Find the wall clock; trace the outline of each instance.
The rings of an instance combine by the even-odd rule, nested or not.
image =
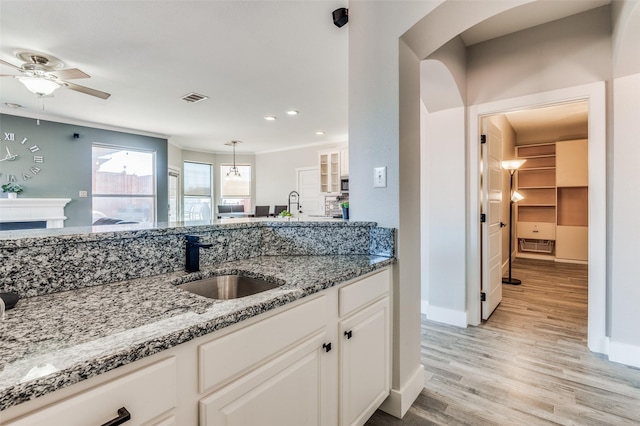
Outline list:
[[[26,181],[38,175],[42,170],[42,166],[44,162],[44,158],[38,145],[30,142],[28,137],[19,137],[15,133],[2,131],[0,134],[0,179],[7,182],[11,182]]]

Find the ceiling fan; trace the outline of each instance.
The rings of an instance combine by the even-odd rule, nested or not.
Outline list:
[[[64,65],[60,60],[54,57],[34,52],[20,52],[15,55],[25,61],[20,67],[0,59],[0,63],[16,69],[24,75],[10,75],[6,74],[0,75],[0,77],[11,77],[16,78],[25,85],[28,90],[42,97],[50,95],[57,89],[62,87],[103,99],[109,98],[111,94],[65,81],[75,79],[90,78],[90,76],[77,68],[61,69]]]

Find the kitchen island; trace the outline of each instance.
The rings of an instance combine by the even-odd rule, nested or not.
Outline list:
[[[159,357],[171,356],[178,360],[191,358],[180,353],[192,343],[199,349],[205,341],[216,338],[274,315],[291,311],[308,300],[327,299],[330,312],[337,311],[338,287],[372,273],[388,270],[394,262],[394,256],[373,254],[369,245],[358,254],[338,254],[340,249],[335,247],[325,252],[314,244],[301,248],[297,231],[280,229],[284,224],[277,223],[278,237],[269,236],[273,228],[264,234],[263,224],[244,227],[239,224],[223,225],[197,229],[204,237],[219,242],[228,252],[234,248],[227,238],[240,236],[237,232],[231,235],[219,233],[242,230],[255,237],[256,226],[263,232],[260,245],[284,239],[278,249],[261,247],[247,256],[246,252],[229,254],[222,262],[215,256],[204,264],[199,272],[189,273],[179,270],[96,285],[69,283],[60,286],[64,291],[51,292],[35,286],[40,294],[20,300],[17,307],[7,313],[7,319],[0,326],[0,363],[0,424],[44,406],[37,401],[53,402],[59,399],[52,396],[58,394],[63,398],[74,393],[76,388],[81,392],[141,362],[152,362]],[[178,284],[212,276],[239,273],[277,283],[277,288],[240,299],[222,301],[204,298],[177,288]],[[306,224],[320,233],[315,237],[322,239],[336,234],[337,228]],[[178,419],[193,419],[196,401],[192,401],[187,415],[177,408],[167,411]],[[388,319],[388,283],[385,293],[374,290],[372,301],[386,298],[385,311]],[[228,383],[224,382],[192,392],[197,398]],[[196,367],[196,360],[178,363],[178,371]],[[95,240],[95,236],[65,237],[77,241]],[[323,332],[323,342],[334,339],[336,332]],[[170,235],[192,233],[195,229],[174,231]],[[292,349],[288,346],[275,352],[283,354]],[[337,416],[326,412],[317,419]],[[316,334],[326,321],[312,329]],[[336,319],[330,318],[327,324],[338,321],[339,315],[335,314]],[[369,233],[372,224],[361,224]],[[230,353],[242,353],[242,348],[238,348]],[[200,407],[200,425],[204,415]],[[309,228],[300,230],[308,236]],[[320,253],[304,253],[305,249]],[[273,330],[273,336],[278,336],[278,330]],[[325,228],[326,234],[315,227]]]

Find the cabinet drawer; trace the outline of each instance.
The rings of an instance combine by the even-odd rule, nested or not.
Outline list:
[[[382,271],[340,289],[339,294],[339,315],[343,317],[363,307],[384,295],[388,294],[390,286],[390,272],[388,268]]]
[[[533,222],[518,222],[516,232],[518,238],[538,239],[545,240],[556,240],[556,227],[555,223]]]
[[[101,425],[117,417],[119,408],[125,407],[132,417],[125,425],[129,426],[140,425],[176,407],[177,403],[177,371],[175,358],[171,357],[157,363],[98,386],[11,422],[6,426],[24,426],[57,425],[74,426]]]
[[[265,361],[274,355],[326,326],[327,320],[328,305],[326,296],[322,296],[308,302],[273,316],[203,345],[199,346],[199,391],[203,393],[228,381],[236,376]]]

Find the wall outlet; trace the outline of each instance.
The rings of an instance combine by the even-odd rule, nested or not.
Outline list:
[[[86,191],[79,191],[79,198],[86,198],[88,196],[88,192]]]
[[[386,181],[386,167],[377,167],[375,168],[374,169],[374,188],[386,187],[387,186]]]

